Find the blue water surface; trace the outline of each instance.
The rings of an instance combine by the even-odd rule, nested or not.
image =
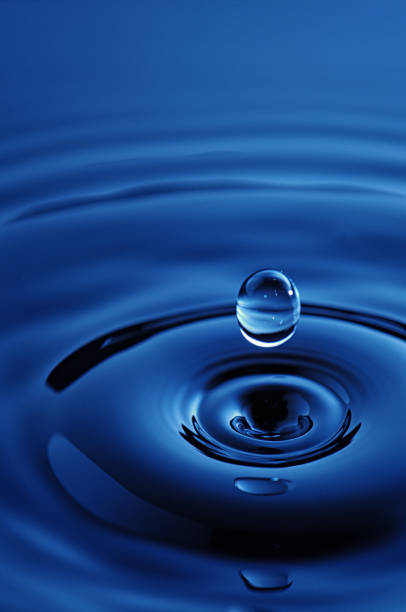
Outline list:
[[[358,2],[241,0],[211,2],[150,0],[92,1],[0,0],[0,326],[1,350],[0,385],[0,609],[9,612],[156,612],[326,612],[403,612],[406,608],[406,461],[405,448],[406,286],[405,282],[406,174],[406,5],[399,0]],[[263,349],[249,345],[240,334],[234,311],[238,289],[248,275],[260,268],[282,269],[296,282],[304,306],[294,337],[282,347]]]

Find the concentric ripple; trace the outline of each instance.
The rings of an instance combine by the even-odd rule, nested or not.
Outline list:
[[[405,3],[249,2],[29,2],[0,2],[0,125],[1,317],[0,574],[2,610],[32,612],[243,612],[405,612],[406,482],[405,292],[406,154]],[[242,339],[231,303],[244,277],[263,266],[285,270],[297,283],[306,306],[293,338],[284,346],[262,351]]]
[[[216,308],[172,316],[136,325],[100,337],[65,358],[48,377],[48,383],[56,389],[68,388],[59,401],[64,415],[58,430],[104,471],[139,498],[177,515],[185,516],[211,528],[297,533],[353,531],[362,526],[382,530],[382,513],[391,513],[393,521],[405,504],[406,476],[399,461],[399,448],[390,423],[398,421],[398,438],[406,418],[400,408],[383,419],[382,406],[399,406],[395,399],[401,392],[406,355],[402,324],[363,314],[305,305],[297,334],[288,345],[267,351],[249,346],[240,336],[232,307]],[[247,478],[291,482],[288,487],[267,486],[268,491],[277,488],[279,494],[253,495],[236,495],[235,480]],[[52,460],[58,462],[58,478],[64,483],[63,461],[54,454]],[[84,412],[80,405],[82,394],[91,399]],[[101,438],[91,434],[96,420],[98,431],[105,432]],[[374,380],[373,371],[381,371],[379,384]],[[260,489],[256,480],[245,489]],[[155,374],[156,385],[148,383]],[[396,480],[388,476],[397,472]],[[84,481],[77,488],[83,491]]]
[[[342,385],[329,375],[326,364],[310,363],[293,355],[285,355],[274,359],[247,358],[235,363],[222,364],[211,369],[206,380],[200,380],[198,385],[201,389],[200,400],[194,401],[194,412],[191,429],[183,424],[183,435],[190,443],[211,457],[245,465],[282,467],[310,461],[336,451],[350,443],[361,424],[351,428],[351,411],[335,390]],[[346,395],[343,387],[342,395]]]

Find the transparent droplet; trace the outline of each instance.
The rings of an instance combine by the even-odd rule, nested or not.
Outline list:
[[[242,334],[249,342],[262,347],[275,347],[287,341],[293,335],[300,316],[300,297],[297,289],[293,281],[280,271],[269,269],[262,269],[250,275],[243,283],[240,289],[237,300],[237,318]]]
[[[240,491],[247,494],[268,496],[279,495],[283,494],[295,488],[295,483],[289,480],[276,477],[270,478],[261,478],[255,477],[251,478],[247,477],[235,478],[235,487]]]
[[[292,579],[286,571],[282,570],[263,568],[248,568],[240,571],[240,575],[244,582],[249,588],[257,590],[280,590],[288,588],[292,583]]]

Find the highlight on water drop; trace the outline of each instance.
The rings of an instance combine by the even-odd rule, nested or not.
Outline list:
[[[245,339],[257,346],[264,347],[275,347],[284,343],[293,336],[300,316],[300,298],[299,293],[293,281],[280,271],[269,269],[261,269],[247,277],[241,286],[237,300],[236,313],[241,332]]]

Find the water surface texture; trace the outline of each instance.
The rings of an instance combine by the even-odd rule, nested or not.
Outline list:
[[[0,208],[1,305],[0,433],[0,608],[9,612],[130,612],[256,612],[404,612],[406,597],[406,285],[405,281],[406,175],[406,7],[400,0],[359,2],[187,1],[60,2],[11,0],[0,2]],[[297,285],[303,306],[294,337],[275,348],[258,348],[242,338],[235,313],[236,296],[243,280],[260,268],[283,270]]]

